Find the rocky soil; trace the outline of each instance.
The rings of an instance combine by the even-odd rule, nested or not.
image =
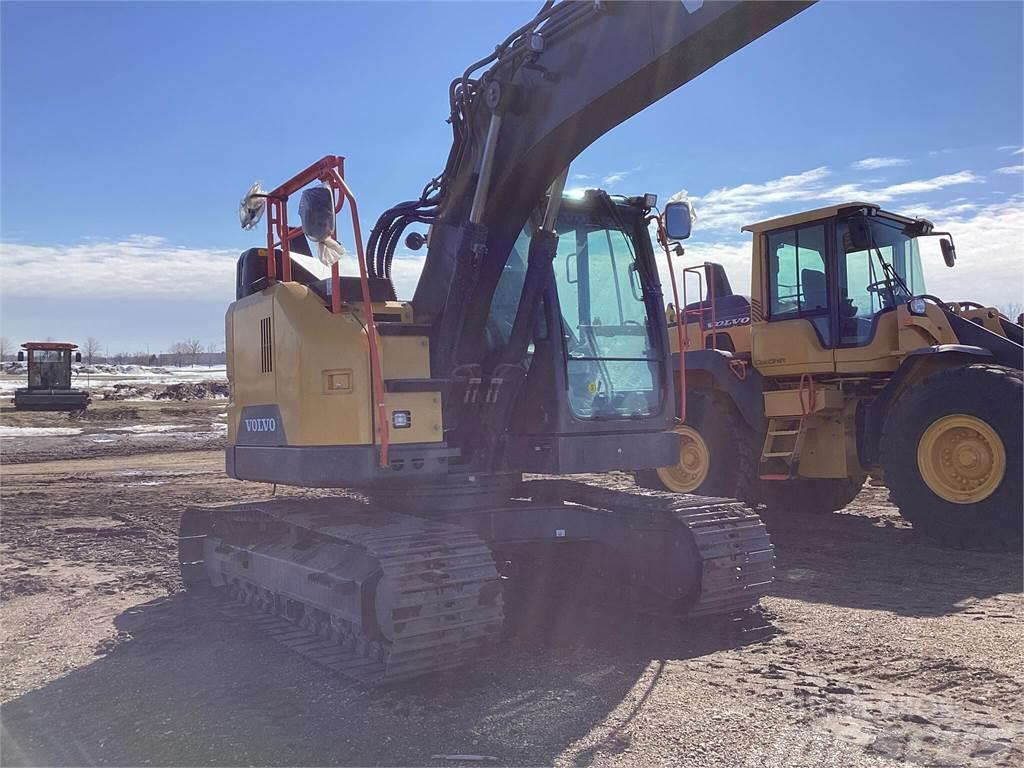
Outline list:
[[[0,468],[3,517],[0,541],[0,718],[0,761],[5,765],[357,765],[1018,766],[1024,759],[1021,557],[1015,553],[977,553],[947,550],[915,534],[887,503],[885,490],[869,486],[844,512],[821,517],[776,516],[767,519],[778,553],[778,586],[759,611],[740,621],[684,623],[637,616],[599,595],[570,592],[548,600],[533,596],[497,652],[464,669],[383,690],[369,690],[327,674],[246,624],[237,625],[178,591],[174,540],[180,511],[189,504],[263,498],[269,487],[225,479],[220,451],[94,453],[58,447],[81,437],[47,437],[58,460],[9,463]]]

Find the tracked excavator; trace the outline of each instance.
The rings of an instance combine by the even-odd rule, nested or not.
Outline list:
[[[327,667],[368,683],[400,680],[460,665],[499,634],[504,618],[504,596],[522,580],[559,579],[559,563],[623,591],[642,607],[689,618],[736,613],[753,607],[771,584],[774,556],[766,530],[757,516],[738,503],[551,476],[663,467],[679,455],[670,349],[649,225],[655,215],[655,196],[615,197],[595,189],[577,199],[562,195],[568,166],[576,155],[603,134],[805,8],[805,2],[552,2],[449,85],[453,142],[444,170],[415,198],[383,212],[363,245],[357,205],[340,157],[329,155],[267,193],[255,187],[242,203],[243,227],[266,217],[266,247],[246,251],[238,262],[236,299],[226,314],[226,345],[231,394],[226,470],[232,478],[324,490],[257,503],[188,509],[182,517],[179,553],[183,580],[189,589],[215,589],[256,611],[267,630]],[[409,227],[408,248],[428,247],[424,266],[412,301],[398,301],[390,277],[396,250]],[[337,216],[348,211],[356,257],[333,262],[330,277],[319,279],[292,255],[311,253],[310,238],[326,263],[339,256]],[[288,199],[300,193],[301,226],[289,225]]]

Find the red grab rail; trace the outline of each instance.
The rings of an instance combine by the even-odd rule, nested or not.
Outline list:
[[[327,155],[266,194],[267,208],[267,273],[269,282],[277,281],[275,251],[279,245],[282,252],[282,281],[291,282],[290,240],[302,232],[302,227],[289,227],[287,217],[287,200],[291,194],[316,181],[325,182],[336,196],[335,213],[339,213],[347,200],[350,206],[357,258],[369,349],[371,376],[371,386],[380,437],[380,452],[379,467],[389,467],[389,446],[390,434],[385,401],[379,338],[374,320],[356,199],[344,178],[344,157]],[[337,262],[331,266],[331,313],[338,314],[341,310],[340,270]]]

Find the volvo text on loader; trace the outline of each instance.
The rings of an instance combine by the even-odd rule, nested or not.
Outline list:
[[[772,580],[773,552],[761,520],[739,503],[550,479],[522,481],[523,472],[551,475],[652,468],[678,456],[670,350],[648,225],[654,203],[651,196],[625,199],[594,190],[579,201],[562,198],[570,160],[601,135],[803,9],[807,3],[552,2],[453,82],[449,90],[453,144],[444,171],[416,198],[383,212],[364,245],[342,158],[330,155],[268,193],[255,189],[243,202],[242,223],[252,226],[265,209],[268,247],[245,252],[239,261],[237,295],[226,316],[228,373],[232,388],[226,470],[234,478],[297,486],[354,489],[325,497],[187,510],[181,523],[180,555],[185,583],[217,587],[266,612],[266,626],[319,661],[363,681],[397,680],[457,665],[501,629],[504,587],[521,579],[558,580],[556,565],[572,563],[574,574],[627,586],[639,604],[684,616],[727,614],[754,606]],[[333,216],[348,209],[359,275],[317,279],[290,257],[314,241],[326,260],[339,252]],[[413,299],[398,301],[390,277],[395,250],[410,224],[409,247],[429,246]],[[289,225],[288,197],[301,193],[302,228]]]
[[[884,481],[903,517],[951,546],[1012,546],[1020,540],[1022,512],[1022,326],[993,308],[969,301],[948,301],[927,293],[919,246],[921,238],[938,236],[945,263],[952,268],[956,255],[951,234],[935,232],[931,221],[889,213],[870,203],[853,202],[752,224],[751,298],[735,295],[721,265],[709,263],[682,270],[681,281],[703,295],[668,317],[676,364],[686,395],[680,459],[670,467],[640,472],[637,480],[650,487],[740,499],[785,511],[827,512],[841,509],[856,496],[868,473]],[[673,223],[690,212],[665,206],[669,240]],[[680,367],[678,349],[683,348],[685,363]]]

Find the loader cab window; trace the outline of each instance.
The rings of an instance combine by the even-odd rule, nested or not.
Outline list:
[[[29,387],[35,389],[70,388],[70,350],[59,350],[33,349],[29,352]]]
[[[632,239],[616,218],[569,209],[561,212],[557,225],[559,240],[553,264],[565,346],[569,405],[575,417],[582,419],[628,418],[653,414],[660,406],[660,361],[652,340],[642,279]]]
[[[815,225],[771,233],[767,235],[768,248],[769,310],[771,321],[777,321],[802,318],[811,322],[826,348],[831,345],[826,257],[825,224]]]
[[[839,222],[836,233],[837,241],[840,303],[839,308],[840,345],[855,346],[869,343],[873,335],[875,319],[882,312],[905,302],[912,296],[926,293],[917,240],[904,234],[897,222],[888,223],[883,219],[873,219],[869,225],[874,247],[860,250],[852,245],[846,221]]]

